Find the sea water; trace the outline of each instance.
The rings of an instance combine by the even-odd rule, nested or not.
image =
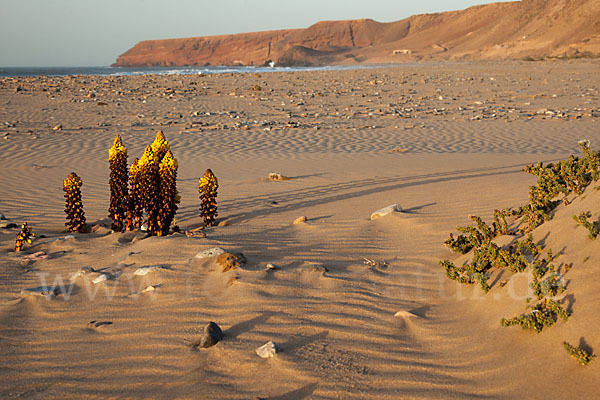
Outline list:
[[[378,65],[358,66],[354,65],[352,66],[332,66],[310,67],[273,67],[243,66],[214,66],[192,67],[82,67],[0,67],[0,77],[27,76],[59,76],[82,75],[113,76],[158,75],[180,75],[203,74],[236,73],[258,73],[292,71],[313,71],[344,70],[363,69],[380,67],[383,65]]]

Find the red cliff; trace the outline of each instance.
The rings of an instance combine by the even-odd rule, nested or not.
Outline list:
[[[191,66],[214,65],[263,65],[271,60],[280,66],[293,65],[318,65],[403,62],[423,60],[492,59],[516,59],[526,57],[600,55],[600,0],[524,0],[520,2],[496,3],[472,7],[462,11],[417,15],[396,22],[382,23],[367,19],[360,20],[319,22],[305,29],[285,30],[191,38],[142,41],[118,57],[115,66]]]

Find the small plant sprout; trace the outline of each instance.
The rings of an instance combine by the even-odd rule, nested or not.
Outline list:
[[[20,231],[17,235],[15,246],[15,251],[17,252],[22,251],[25,242],[31,244],[32,242],[31,238],[36,237],[36,234],[32,232],[32,228],[28,226],[27,222],[25,222],[22,226]]]
[[[204,220],[206,226],[208,227],[213,226],[215,220],[218,215],[217,210],[217,204],[216,200],[218,187],[218,183],[217,179],[211,170],[207,169],[204,174],[199,180],[200,204],[200,215]]]
[[[84,232],[86,227],[86,220],[82,202],[81,191],[82,181],[76,173],[72,172],[63,182],[63,188],[66,206],[64,211],[67,215],[67,221],[65,225],[70,232]]]
[[[569,355],[578,361],[582,365],[586,365],[590,363],[596,356],[589,353],[583,349],[575,347],[567,342],[563,342],[563,346]]]

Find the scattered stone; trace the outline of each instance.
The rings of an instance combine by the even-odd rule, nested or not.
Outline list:
[[[322,273],[328,272],[328,269],[322,264],[313,262],[308,264],[309,271]]]
[[[49,258],[49,256],[43,251],[38,251],[38,252],[25,256],[23,259],[24,262],[31,261],[35,261]]]
[[[84,266],[86,267],[83,267],[71,276],[70,280],[72,281],[79,277],[84,276],[90,273],[95,272],[96,272],[94,269],[88,266]]]
[[[4,214],[0,213],[0,220],[7,220]]]
[[[307,217],[305,216],[301,216],[294,220],[293,223],[294,225],[302,223],[305,223],[307,221]]]
[[[155,291],[156,289],[159,285],[151,285],[142,290],[142,293],[146,292]]]
[[[201,337],[199,341],[196,345],[196,347],[207,348],[216,345],[219,341],[223,340],[223,334],[221,328],[215,323],[211,321],[204,328]]]
[[[262,346],[256,349],[256,354],[262,358],[268,358],[273,357],[279,352],[276,343],[269,341]]]
[[[246,263],[246,260],[242,253],[232,254],[233,253],[224,252],[217,257],[216,263],[222,267],[222,272],[226,272],[232,269],[235,269]]]
[[[208,249],[198,253],[194,257],[200,259],[208,258],[221,255],[221,254],[226,253],[224,249],[219,247],[215,247],[215,248]]]
[[[389,264],[385,261],[378,261],[365,258],[363,258],[364,262],[364,264],[369,266],[372,267],[382,267],[384,268],[389,266]]]
[[[231,225],[230,221],[226,220],[222,220],[224,221],[220,221],[218,224],[219,227],[222,227]]]
[[[269,263],[266,266],[267,270],[276,270],[279,268],[276,265]]]
[[[373,220],[387,215],[395,212],[399,212],[403,210],[402,209],[398,204],[393,204],[391,205],[376,211],[372,213],[370,219]]]
[[[141,267],[134,271],[133,275],[141,276],[145,276],[146,275],[150,272],[155,272],[161,269],[164,269],[164,266],[157,265],[155,266],[149,266]]]
[[[92,283],[97,284],[108,280],[111,277],[107,274],[101,274],[92,281]]]
[[[148,224],[146,220],[141,226],[140,229],[143,232],[147,232],[148,230]]]
[[[282,175],[278,173],[271,172],[270,174],[269,172],[268,179],[271,181],[283,181],[290,180],[290,178],[286,176]]]
[[[55,126],[51,129],[54,131],[61,131],[63,128],[64,127],[60,124]]]

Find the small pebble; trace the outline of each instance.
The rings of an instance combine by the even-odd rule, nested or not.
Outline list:
[[[307,217],[306,216],[302,216],[298,218],[293,221],[293,223],[294,225],[302,223],[305,223],[307,221]]]
[[[278,353],[278,348],[275,342],[269,341],[262,346],[256,349],[256,354],[262,358],[270,358],[276,356],[274,355]]]

